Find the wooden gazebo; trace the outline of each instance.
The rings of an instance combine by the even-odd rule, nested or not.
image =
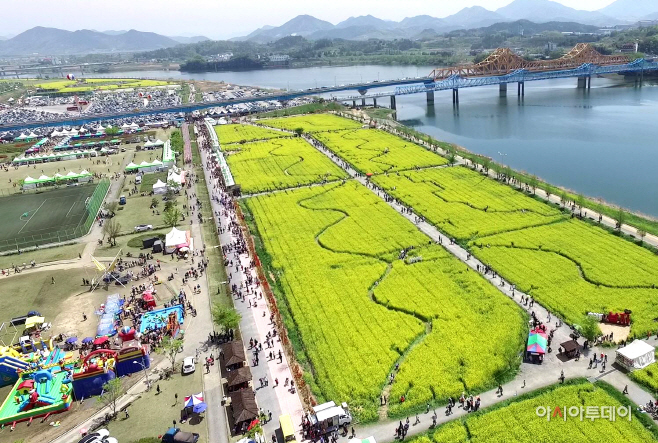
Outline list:
[[[227,391],[230,393],[251,387],[249,382],[253,379],[249,366],[244,366],[229,372],[226,377],[227,383]]]

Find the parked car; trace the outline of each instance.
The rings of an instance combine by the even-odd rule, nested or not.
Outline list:
[[[196,443],[199,438],[199,433],[191,433],[182,431],[178,428],[170,428],[162,437],[162,443]]]
[[[88,434],[82,437],[77,443],[118,443],[117,439],[110,437],[109,431],[105,429],[100,429],[96,431]]]
[[[190,356],[185,358],[184,358],[182,367],[181,371],[183,375],[188,374],[195,372],[195,357]]]
[[[153,226],[149,224],[143,224],[135,226],[134,231],[135,232],[142,232],[150,230],[154,229],[153,228]]]

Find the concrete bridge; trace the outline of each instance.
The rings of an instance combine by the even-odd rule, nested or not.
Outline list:
[[[68,125],[77,126],[103,120],[118,118],[128,118],[167,113],[188,113],[238,104],[265,101],[288,101],[296,98],[337,92],[356,91],[359,95],[352,95],[336,99],[342,102],[351,102],[355,107],[359,101],[363,107],[370,98],[376,106],[378,99],[390,99],[390,107],[396,110],[396,96],[422,93],[426,93],[428,105],[434,105],[434,91],[453,90],[453,104],[459,103],[459,89],[482,86],[499,85],[500,94],[507,94],[508,85],[517,83],[517,94],[522,97],[525,93],[525,82],[561,78],[577,78],[577,88],[590,88],[592,77],[612,74],[631,75],[641,82],[645,72],[658,72],[658,61],[639,59],[632,61],[626,55],[603,56],[587,44],[579,44],[565,56],[556,60],[534,61],[527,61],[506,48],[498,49],[482,62],[476,64],[462,65],[449,68],[436,69],[426,77],[422,77],[315,88],[299,91],[285,91],[254,97],[196,103],[158,108],[149,108],[109,114],[82,115],[74,118],[53,119],[49,121],[27,122],[0,126],[0,130],[15,130]],[[395,90],[369,94],[370,90],[395,86]]]

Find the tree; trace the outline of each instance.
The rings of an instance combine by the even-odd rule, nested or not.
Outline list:
[[[553,186],[549,184],[546,184],[545,188],[546,196],[547,194],[547,198],[550,202],[550,198],[552,195],[556,195],[556,188]]]
[[[118,210],[119,205],[117,201],[109,201],[104,204],[105,210],[113,216],[115,215],[117,210]]]
[[[538,181],[537,177],[533,175],[530,178],[528,181],[528,185],[532,190],[533,194],[537,193],[536,192],[536,188],[538,187]]]
[[[453,150],[450,150],[448,154],[448,155],[447,159],[450,166],[454,166],[456,164],[457,160],[455,153]]]
[[[482,159],[481,164],[485,171],[485,173],[488,173],[491,165],[491,161],[489,158],[485,157],[483,158]]]
[[[647,234],[647,232],[645,230],[641,229],[637,229],[636,233],[640,240],[640,243],[643,243],[644,239],[644,238]]]
[[[582,216],[583,207],[585,206],[585,197],[581,194],[579,194],[576,199],[576,204],[579,208],[579,216]]]
[[[179,209],[175,207],[171,207],[163,212],[163,221],[166,226],[172,228],[178,225],[182,215]]]
[[[116,246],[116,237],[120,234],[121,228],[121,224],[114,219],[104,221],[106,222],[103,225],[103,232],[112,246]]]
[[[304,133],[304,129],[301,127],[299,127],[294,129],[294,133],[299,137]]]
[[[114,126],[110,127],[105,129],[105,134],[108,136],[114,136],[118,134],[121,128]]]
[[[154,197],[151,201],[151,208],[157,208],[159,206],[160,200],[158,198]]]
[[[241,315],[232,307],[226,307],[221,305],[215,304],[212,309],[212,316],[213,322],[225,332],[230,329],[237,329],[238,326],[241,319]]]
[[[598,322],[596,318],[592,316],[586,315],[582,322],[580,331],[581,335],[589,340],[595,340],[597,336],[601,333]]]
[[[561,191],[560,195],[560,199],[563,206],[567,206],[566,205],[568,201],[568,196],[566,192],[567,191]]]
[[[620,231],[622,226],[626,219],[626,215],[625,211],[621,208],[620,207],[616,213],[615,212],[616,229]]]
[[[115,378],[110,380],[102,386],[103,391],[96,401],[100,401],[102,405],[111,407],[112,411],[112,417],[116,417],[117,411],[117,402],[121,395],[123,391],[120,378]]]
[[[173,372],[175,369],[176,357],[182,350],[183,340],[179,339],[174,339],[168,336],[163,338],[159,352],[165,356],[171,363],[171,368]]]

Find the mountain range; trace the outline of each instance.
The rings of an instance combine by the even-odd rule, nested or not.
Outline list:
[[[47,55],[59,55],[93,53],[128,52],[145,51],[175,46],[179,44],[192,43],[209,40],[205,37],[169,37],[150,32],[143,32],[134,30],[122,31],[106,31],[102,32],[91,30],[68,31],[54,28],[35,27],[13,37],[0,41],[0,55],[30,55],[34,54]]]
[[[464,8],[455,14],[442,18],[425,15],[405,18],[399,22],[383,20],[371,15],[355,17],[351,17],[335,25],[308,15],[300,15],[278,27],[266,26],[256,30],[246,36],[232,39],[238,41],[250,41],[258,43],[267,43],[289,35],[299,35],[312,40],[324,38],[339,38],[353,40],[366,40],[372,38],[390,39],[399,38],[421,38],[434,32],[443,33],[456,30],[485,27],[496,23],[520,20],[528,20],[539,23],[552,22],[573,22],[597,26],[609,26],[631,23],[645,19],[654,19],[658,14],[658,0],[619,0],[598,11],[587,11],[574,9],[550,0],[514,0],[509,4],[494,11],[478,6]]]

